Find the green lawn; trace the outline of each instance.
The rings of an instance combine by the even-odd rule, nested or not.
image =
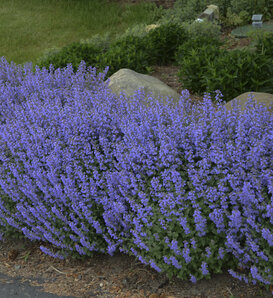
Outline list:
[[[11,60],[17,64],[23,64],[31,61],[34,63],[48,49],[56,47],[59,48],[71,43],[90,38],[96,34],[102,34],[109,32],[111,41],[116,34],[123,34],[130,27],[142,23],[152,24],[155,9],[159,11],[155,4],[144,3],[136,4],[121,4],[112,2],[110,3],[106,0],[30,0],[26,1],[18,0],[0,0],[0,57],[4,56],[10,64]]]

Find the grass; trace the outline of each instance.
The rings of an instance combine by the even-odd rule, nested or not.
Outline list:
[[[90,38],[96,34],[103,34],[109,31],[110,37],[110,42],[115,35],[124,33],[130,27],[138,24],[153,21],[154,9],[158,10],[156,6],[148,3],[133,4],[124,4],[112,2],[105,0],[30,0],[26,1],[18,0],[0,0],[0,57],[4,55],[9,63],[12,61],[18,64],[23,64],[30,61],[34,63],[43,54],[45,50],[54,47],[60,48],[71,43]]]

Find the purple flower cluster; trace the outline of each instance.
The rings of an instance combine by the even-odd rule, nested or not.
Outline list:
[[[23,70],[7,63],[3,58],[0,65],[0,100],[1,120],[0,143],[0,188],[10,199],[0,199],[0,224],[4,227],[8,224],[22,231],[29,238],[52,243],[61,250],[55,254],[42,245],[41,250],[57,258],[62,258],[70,254],[91,256],[92,250],[112,254],[117,250],[133,255],[159,272],[163,271],[194,282],[228,266],[231,274],[239,278],[235,270],[240,262],[249,270],[249,278],[244,277],[245,282],[257,280],[265,284],[272,283],[273,261],[272,257],[273,235],[272,231],[273,219],[273,116],[262,105],[253,109],[254,101],[250,98],[245,113],[240,113],[236,104],[231,112],[226,111],[220,100],[220,92],[216,97],[217,111],[209,95],[205,95],[203,104],[198,107],[191,106],[187,90],[183,91],[179,102],[174,106],[170,100],[165,104],[150,97],[145,101],[145,95],[139,89],[129,103],[125,95],[115,96],[103,82],[103,75],[96,80],[94,70],[90,67],[86,72],[84,61],[74,75],[71,65],[55,71],[37,68],[34,74],[27,65]]]

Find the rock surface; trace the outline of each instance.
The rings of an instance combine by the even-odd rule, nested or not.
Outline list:
[[[267,107],[269,111],[273,113],[273,95],[268,93],[254,92],[246,92],[226,103],[225,105],[228,111],[232,109],[232,104],[235,100],[236,98],[238,101],[238,105],[242,106],[241,107],[241,110],[244,111],[246,107],[246,102],[247,104],[248,99],[251,94],[252,93],[254,97],[252,98],[259,104],[257,105],[263,104]]]
[[[167,85],[158,79],[154,77],[136,72],[127,68],[123,68],[118,71],[109,77],[109,84],[108,86],[112,92],[118,96],[120,96],[120,92],[124,92],[128,98],[129,97],[133,96],[139,88],[143,87],[144,92],[146,100],[150,96],[155,97],[153,98],[158,98],[162,97],[163,101],[169,97],[171,99],[175,102],[179,101],[180,96],[177,92]],[[130,102],[130,97],[128,101]]]

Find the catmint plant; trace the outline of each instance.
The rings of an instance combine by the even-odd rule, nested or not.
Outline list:
[[[53,243],[58,251],[53,253],[44,245],[39,246],[43,252],[57,258],[64,258],[69,255],[79,258],[91,256],[94,250],[112,255],[117,250],[134,256],[157,271],[195,282],[227,269],[231,275],[244,281],[266,285],[272,284],[273,208],[272,198],[273,190],[273,116],[265,107],[256,105],[253,98],[249,98],[245,111],[241,112],[236,101],[231,111],[227,111],[221,101],[221,94],[216,92],[215,107],[209,94],[205,94],[203,105],[192,106],[187,90],[183,91],[179,102],[175,106],[170,98],[164,104],[162,99],[146,98],[140,88],[129,100],[124,93],[119,97],[114,95],[99,75],[97,80],[91,67],[86,71],[83,61],[75,75],[71,67],[48,71],[36,68],[36,73],[24,72],[8,66],[2,58],[1,71],[1,103],[5,108],[1,114],[0,147],[0,222],[3,231],[9,225],[23,232],[28,239]],[[248,276],[235,272],[239,265],[249,271]]]
[[[151,105],[149,110],[144,111],[139,107],[135,113],[126,114],[125,136],[117,146],[119,171],[123,173],[120,184],[122,193],[134,212],[131,219],[135,227],[131,231],[134,236],[124,242],[123,251],[135,256],[142,262],[149,265],[159,272],[167,272],[169,277],[177,276],[183,279],[197,280],[210,277],[210,273],[218,273],[229,266],[231,275],[241,262],[250,265],[258,262],[250,252],[251,246],[245,248],[245,243],[251,243],[255,238],[249,235],[253,223],[250,216],[261,222],[260,211],[265,210],[265,204],[272,204],[270,200],[272,189],[272,115],[263,107],[256,107],[250,97],[245,114],[239,114],[239,108],[235,105],[232,112],[227,113],[223,106],[218,106],[218,112],[213,105],[208,95],[204,100],[203,110],[199,116],[188,121],[182,99],[177,107],[172,108],[161,105]],[[263,246],[253,246],[258,252],[257,256],[260,264],[270,260],[270,254],[260,250],[266,246],[271,247],[270,241],[266,245],[262,239]],[[271,223],[263,221],[269,234]],[[264,231],[259,228],[258,233]],[[270,281],[272,276],[267,275]],[[252,274],[250,279],[256,277]]]

